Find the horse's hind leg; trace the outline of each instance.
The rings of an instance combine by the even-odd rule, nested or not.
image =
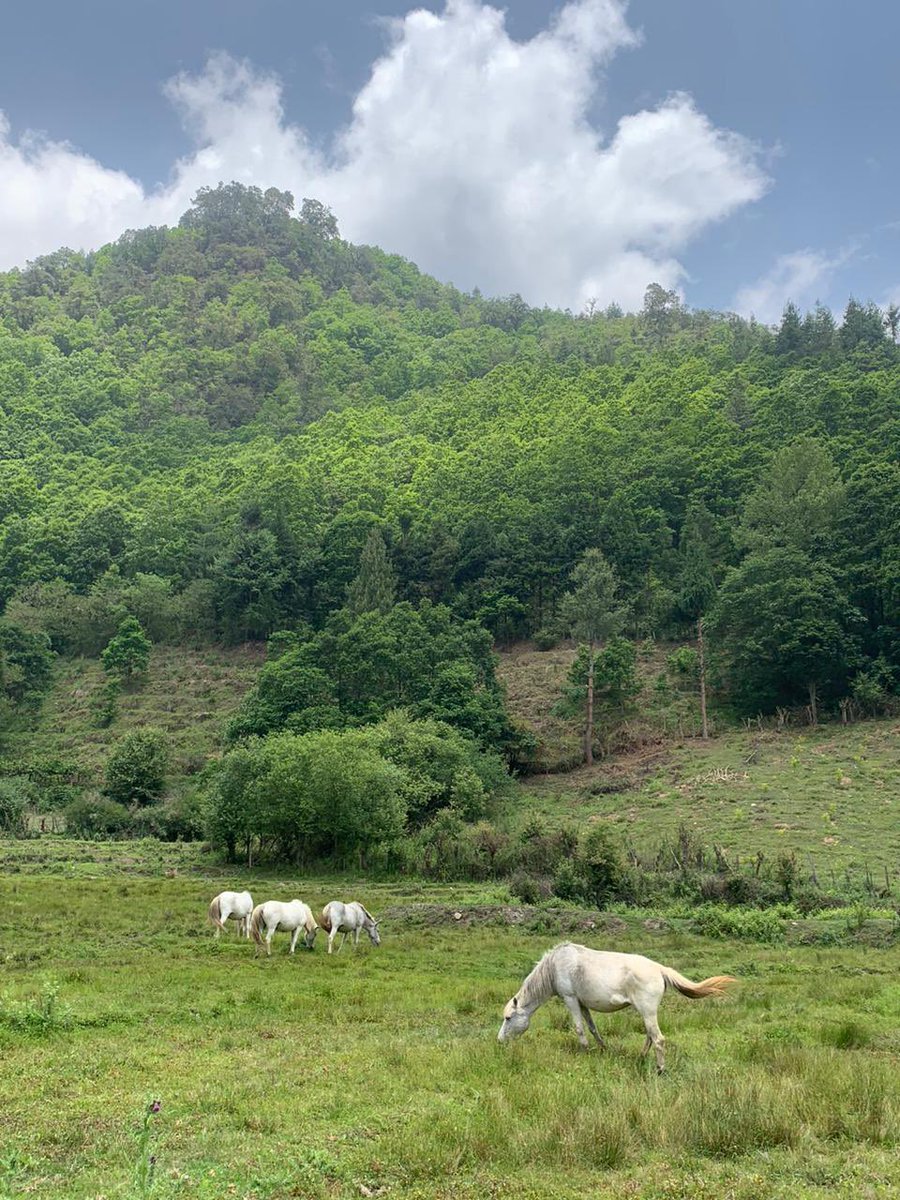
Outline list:
[[[605,1051],[606,1047],[605,1041],[599,1033],[594,1023],[590,1011],[585,1005],[581,1005],[581,1012],[589,1030],[595,1039],[600,1049]]]
[[[665,1066],[665,1058],[664,1051],[665,1039],[660,1030],[655,1012],[642,1013],[642,1015],[647,1036],[642,1054],[645,1056],[651,1044],[653,1046],[657,1065],[657,1069],[660,1074],[664,1072]]]
[[[578,999],[574,996],[563,996],[562,998],[564,1003],[571,1014],[580,1043],[583,1049],[589,1049],[589,1044],[584,1032],[584,1026],[582,1016],[582,1009]]]

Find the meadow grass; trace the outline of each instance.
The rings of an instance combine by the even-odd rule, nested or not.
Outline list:
[[[482,924],[402,925],[398,916],[417,901],[490,903],[490,892],[439,885],[367,885],[361,880],[252,878],[256,900],[298,894],[316,906],[333,897],[359,895],[382,917],[383,946],[327,957],[323,944],[289,958],[283,936],[267,962],[231,935],[216,943],[205,920],[206,904],[223,880],[196,876],[167,878],[148,860],[143,873],[105,861],[100,877],[8,874],[2,878],[0,1034],[0,1195],[106,1200],[140,1195],[140,1132],[151,1100],[162,1101],[152,1123],[150,1151],[156,1156],[153,1197],[283,1199],[290,1197],[682,1197],[895,1196],[900,1185],[897,1139],[900,1114],[900,951],[754,945],[635,925],[617,937],[595,933],[581,940],[649,954],[695,978],[728,971],[743,981],[731,999],[696,1003],[667,995],[659,1014],[668,1042],[668,1072],[660,1078],[639,1054],[644,1036],[634,1013],[599,1018],[608,1052],[582,1053],[559,1001],[540,1009],[527,1036],[510,1047],[495,1042],[502,1006],[536,958],[557,939],[552,931]]]

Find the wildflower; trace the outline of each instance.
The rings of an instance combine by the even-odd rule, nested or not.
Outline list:
[[[161,1101],[157,1099],[151,1103],[149,1111],[154,1114],[158,1113],[161,1108]]]

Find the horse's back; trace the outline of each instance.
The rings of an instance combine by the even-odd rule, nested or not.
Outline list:
[[[322,913],[322,926],[328,933],[332,930],[339,931],[342,927],[346,928],[348,910],[351,906],[339,901],[332,901],[324,906]]]
[[[597,950],[575,943],[564,943],[553,951],[554,980],[559,990],[571,992],[590,1007],[615,1009],[631,1004],[636,990],[653,989],[663,993],[664,983],[661,965],[644,956],[616,951]]]

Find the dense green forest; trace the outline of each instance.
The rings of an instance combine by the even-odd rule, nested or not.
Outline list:
[[[446,741],[472,782],[487,754],[527,770],[529,739],[509,721],[490,646],[534,637],[541,646],[571,633],[591,648],[572,674],[574,703],[590,691],[623,703],[631,693],[629,643],[660,637],[688,642],[679,667],[736,716],[805,705],[809,717],[890,707],[900,668],[900,374],[897,312],[850,300],[839,324],[824,307],[803,315],[789,303],[779,328],[688,307],[654,284],[639,314],[590,307],[581,314],[530,308],[517,296],[489,300],[442,285],[399,257],[341,240],[334,215],[307,199],[295,217],[290,195],[231,184],[201,191],[177,228],[133,231],[93,254],[60,251],[0,277],[0,728],[37,705],[55,655],[103,655],[110,682],[97,719],[114,721],[116,693],[144,670],[149,642],[192,646],[274,638],[268,664],[228,728],[232,743],[281,731],[297,739],[379,726],[398,708]],[[586,595],[598,561],[608,592]],[[700,666],[693,646],[699,631],[706,654]]]

